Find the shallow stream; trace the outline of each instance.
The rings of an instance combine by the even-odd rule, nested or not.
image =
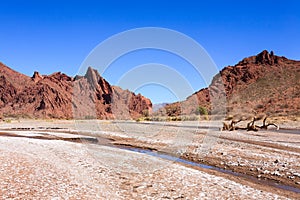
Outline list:
[[[246,179],[256,183],[266,185],[285,190],[290,191],[297,193],[300,193],[300,188],[298,188],[282,184],[275,181],[271,180],[260,179],[249,175],[247,175],[229,170],[224,169],[213,166],[198,163],[187,160],[170,155],[160,152],[143,149],[130,147],[124,147],[119,145],[113,147],[131,151],[132,151],[145,154],[163,159],[175,162],[184,164],[188,166],[192,166],[198,168],[202,168],[214,170],[223,173],[228,174]]]

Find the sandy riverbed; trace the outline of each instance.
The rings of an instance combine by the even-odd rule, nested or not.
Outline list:
[[[296,193],[278,190],[264,185],[260,185],[243,179],[203,169],[196,169],[156,157],[101,145],[85,143],[76,143],[59,140],[47,140],[2,136],[0,140],[0,159],[3,164],[0,168],[2,188],[0,193],[3,198],[48,198],[53,197],[74,199],[78,198],[93,199],[159,199],[163,198],[170,199],[271,199],[299,198]],[[297,187],[300,158],[299,147],[300,136],[293,134],[278,134],[274,132],[220,132],[207,129],[196,128],[199,124],[193,122],[182,125],[174,124],[170,126],[163,124],[141,124],[105,121],[82,121],[78,122],[70,121],[22,121],[24,122],[0,123],[0,129],[23,128],[35,128],[31,132],[55,132],[56,136],[63,132],[74,134],[79,132],[93,137],[100,136],[112,139],[113,143],[154,149],[166,152],[192,160],[217,166],[224,167],[255,176],[277,179],[291,185]],[[19,134],[21,130],[10,130]],[[63,129],[45,129],[50,127]],[[213,128],[219,124],[212,124]],[[295,178],[286,178],[293,175]]]

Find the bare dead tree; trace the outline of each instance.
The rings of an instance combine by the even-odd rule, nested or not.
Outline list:
[[[245,115],[238,114],[238,115],[233,116],[230,123],[223,122],[223,127],[220,129],[223,131],[231,131],[238,130],[257,131],[260,129],[267,129],[269,125],[270,126],[275,126],[277,129],[278,131],[279,127],[279,126],[274,123],[266,123],[268,116],[268,115],[264,113],[258,114],[255,113],[254,115],[245,114]],[[243,121],[247,121],[250,120],[250,122],[248,122],[246,127],[243,127],[237,126],[238,123]],[[255,122],[262,120],[263,120],[263,122],[262,126],[256,125],[255,126]]]
[[[277,124],[273,123],[266,123],[266,121],[268,117],[266,116],[263,120],[263,125],[261,126],[257,126],[261,129],[266,129],[269,127],[267,126],[272,126],[276,127],[277,130],[279,130],[279,126]]]

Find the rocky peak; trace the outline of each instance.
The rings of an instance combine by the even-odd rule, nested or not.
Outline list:
[[[97,85],[98,79],[97,74],[98,76],[98,72],[92,68],[90,67],[88,67],[88,69],[84,77],[86,78],[91,85],[95,88]]]
[[[34,72],[32,77],[21,74],[0,63],[0,114],[6,115],[11,114],[18,116],[27,116],[41,118],[67,118],[80,117],[84,118],[92,116],[96,118],[105,119],[128,119],[141,116],[146,110],[151,111],[152,104],[150,100],[140,95],[135,95],[134,93],[120,89],[117,93],[110,84],[94,69],[89,66],[85,76],[77,76],[74,78],[70,77],[63,73],[57,72],[50,75],[42,75],[38,72]]]
[[[256,56],[255,61],[256,64],[267,64],[271,65],[279,63],[278,62],[277,56],[274,56],[274,52],[272,50],[270,53],[266,50],[263,51]]]
[[[102,77],[100,75],[98,71],[90,67],[89,67],[85,75],[86,76],[84,76],[94,89],[98,89],[100,87],[104,94],[110,94],[112,93],[112,89],[109,83]]]
[[[35,83],[43,79],[43,76],[39,74],[41,73],[38,72],[36,70],[31,78]]]
[[[270,52],[270,54],[267,50],[263,50],[263,51],[255,56],[252,56],[244,59],[237,64],[238,65],[246,65],[250,64],[261,65],[270,65],[279,64],[282,60],[286,59],[284,57],[280,57],[275,55],[273,51]]]
[[[57,73],[54,73],[48,76],[49,78],[53,78],[59,81],[72,81],[72,78],[65,74],[60,72],[55,72]]]

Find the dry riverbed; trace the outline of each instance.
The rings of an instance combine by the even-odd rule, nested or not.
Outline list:
[[[111,145],[130,146],[164,152],[174,156],[197,162],[228,169],[264,179],[265,178],[279,181],[284,184],[299,188],[300,156],[300,136],[296,134],[279,133],[267,131],[259,132],[219,132],[214,129],[219,126],[218,122],[210,123],[206,122],[166,123],[143,124],[130,122],[94,121],[18,121],[10,123],[0,123],[0,162],[3,163],[0,168],[0,177],[2,185],[0,191],[0,198],[7,199],[35,199],[47,199],[51,198],[64,199],[225,199],[299,199],[299,194],[289,191],[279,189],[241,177],[234,176],[213,170],[195,167],[168,160],[161,158],[117,148]],[[106,145],[92,144],[95,137],[107,138],[107,140],[100,140]],[[212,129],[208,129],[211,125]]]

